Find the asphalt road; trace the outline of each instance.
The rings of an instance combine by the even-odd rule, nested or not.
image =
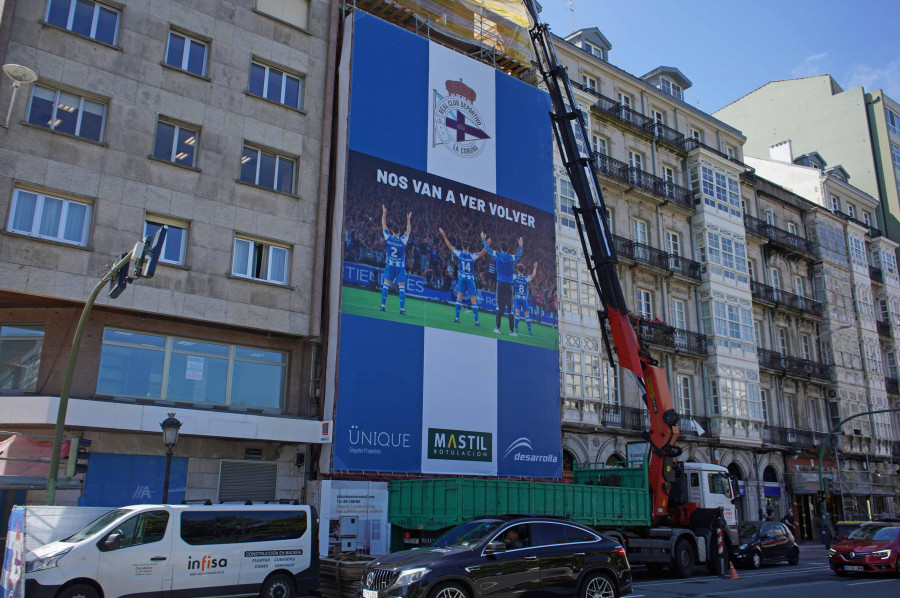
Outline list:
[[[900,594],[900,576],[856,576],[838,577],[829,569],[826,549],[820,545],[801,545],[801,561],[796,567],[784,563],[764,565],[758,570],[737,569],[740,580],[710,576],[707,572],[705,566],[696,568],[694,577],[687,579],[673,578],[667,570],[655,575],[638,566],[634,566],[634,578],[633,591],[628,598],[667,598],[700,596],[714,598],[760,597],[765,598],[804,598],[811,596],[822,598],[857,596],[868,598],[897,598]]]

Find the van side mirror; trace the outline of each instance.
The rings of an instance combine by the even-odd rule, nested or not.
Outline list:
[[[117,532],[113,532],[106,537],[103,541],[103,547],[107,550],[112,550],[120,547],[121,541],[121,535]]]
[[[506,551],[506,546],[504,542],[499,540],[494,540],[489,543],[484,552],[487,554],[497,553]]]

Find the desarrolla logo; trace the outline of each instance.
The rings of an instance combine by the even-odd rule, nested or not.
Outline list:
[[[428,428],[428,459],[435,459],[490,462],[493,460],[492,445],[492,434],[487,432],[441,429]]]
[[[525,437],[520,437],[511,443],[505,452],[503,459],[505,459],[512,455],[514,461],[538,462],[549,463],[557,463],[559,458],[554,454],[536,454],[529,438]]]

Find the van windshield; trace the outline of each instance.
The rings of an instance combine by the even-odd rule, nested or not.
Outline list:
[[[74,534],[60,541],[70,543],[77,543],[101,531],[113,522],[135,512],[131,509],[117,509],[106,514],[95,520]]]

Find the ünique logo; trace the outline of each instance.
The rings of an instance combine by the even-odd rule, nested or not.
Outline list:
[[[202,572],[212,569],[219,569],[227,567],[227,558],[215,558],[209,555],[205,555],[198,559],[194,560],[191,555],[188,558],[188,570],[198,570]]]

